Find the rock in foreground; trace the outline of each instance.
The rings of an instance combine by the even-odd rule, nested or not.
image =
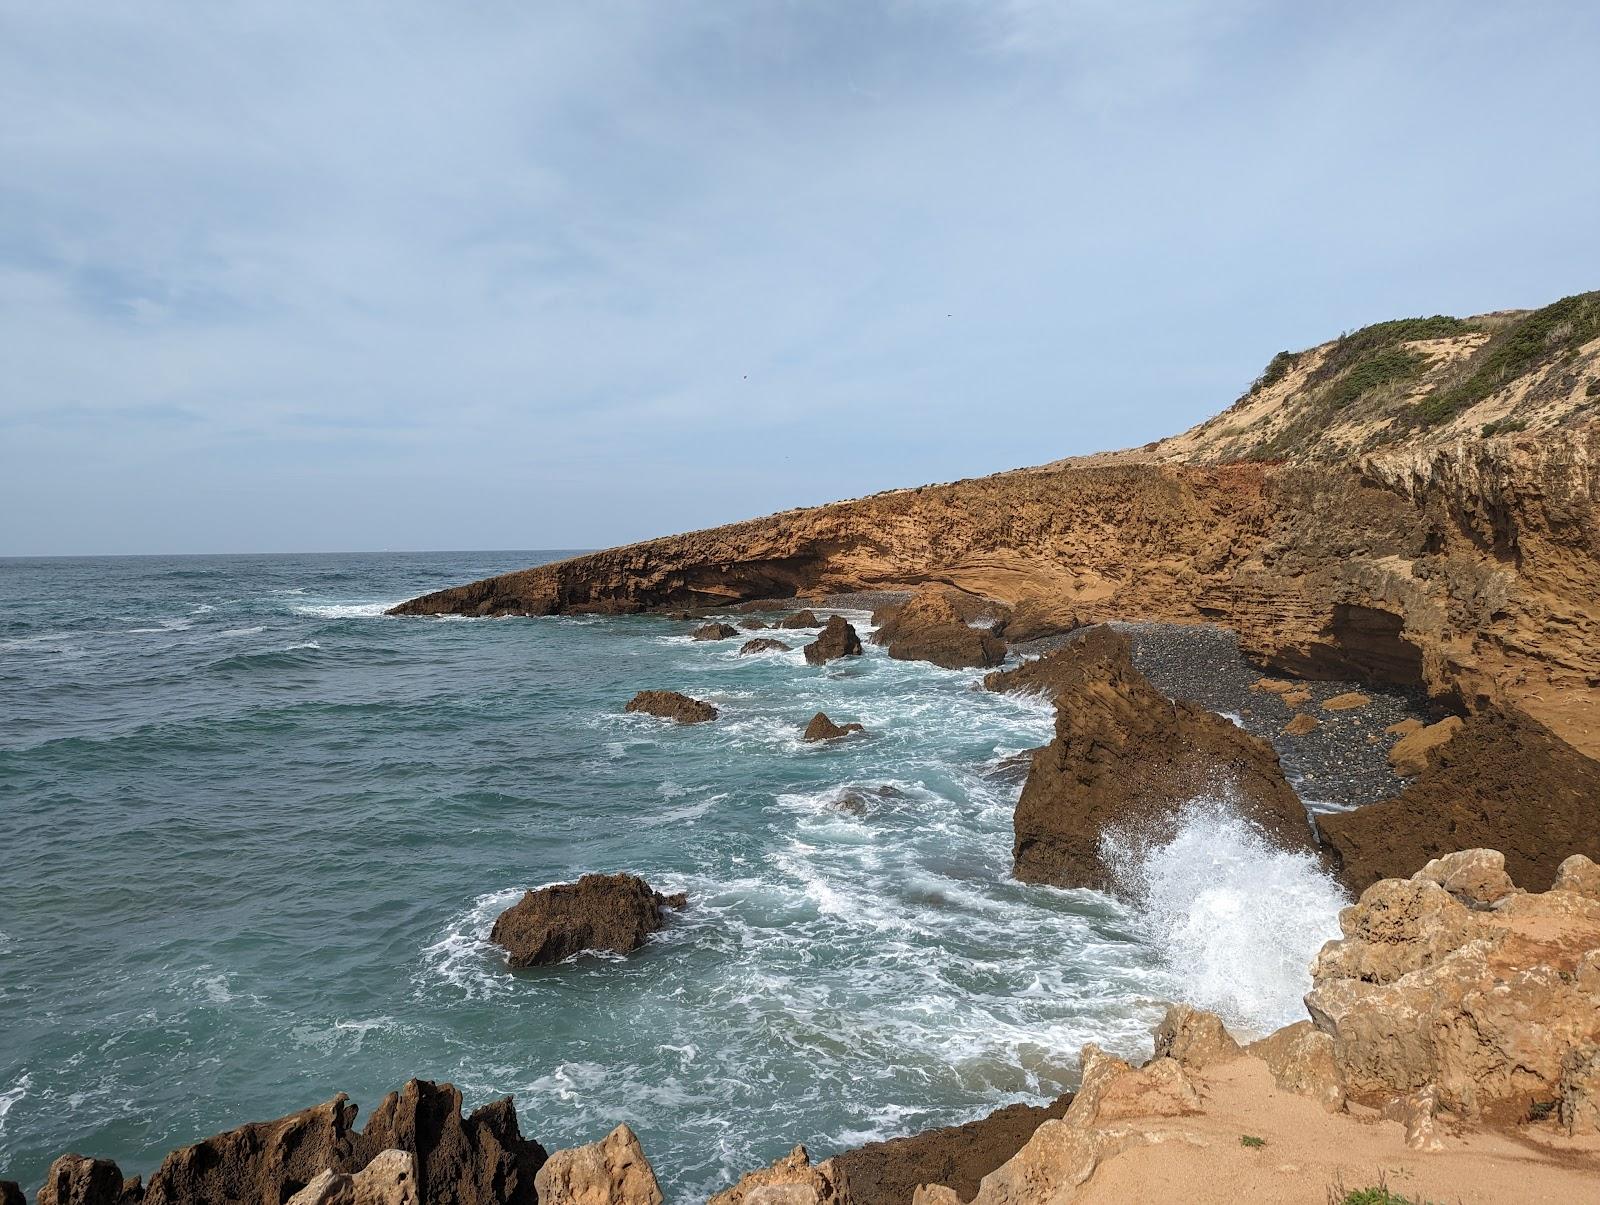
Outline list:
[[[1286,781],[1272,746],[1195,703],[1165,698],[1132,664],[1129,638],[1105,626],[1090,629],[1059,650],[1015,670],[986,677],[989,688],[1047,691],[1056,703],[1056,738],[1036,752],[1015,815],[1014,873],[1020,880],[1072,887],[1113,887],[1112,871],[1101,858],[1101,837],[1111,828],[1128,829],[1143,839],[1160,840],[1169,834],[1180,810],[1204,792],[1224,795],[1282,848],[1313,851],[1317,848],[1303,805]]]
[[[809,664],[821,664],[845,656],[860,656],[864,650],[855,628],[837,614],[830,618],[817,639],[803,648],[805,658]]]
[[[587,949],[628,954],[643,945],[649,934],[663,927],[662,909],[683,907],[687,897],[681,893],[669,896],[655,891],[642,879],[630,874],[589,874],[570,884],[559,884],[527,892],[522,899],[498,917],[490,934],[491,941],[507,950],[512,968],[553,964]]]
[[[971,627],[944,587],[923,586],[906,602],[885,608],[875,613],[874,642],[886,647],[891,658],[902,660],[924,660],[948,669],[998,666],[1006,657],[1006,644],[989,630]]]
[[[650,1164],[635,1134],[627,1125],[619,1125],[603,1139],[583,1146],[553,1152],[536,1176],[539,1205],[662,1205],[663,1195]]]
[[[719,717],[718,709],[712,705],[674,691],[647,690],[638,692],[626,706],[626,713],[642,713],[687,724],[709,722]]]
[[[836,739],[854,733],[865,733],[864,726],[859,723],[852,722],[841,725],[835,724],[823,711],[815,714],[805,728],[802,739],[808,742],[816,742]]]
[[[832,1159],[813,1166],[805,1146],[800,1145],[767,1168],[747,1174],[732,1187],[711,1197],[707,1205],[854,1205],[845,1172]]]

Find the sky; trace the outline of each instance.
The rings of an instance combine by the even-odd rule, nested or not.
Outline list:
[[[0,0],[0,555],[597,547],[890,488],[965,477],[1160,438],[1227,406],[1278,350],[1305,347],[1382,318],[1534,306],[1600,285],[1600,121],[1595,120],[1600,3],[1398,0],[1326,4],[1104,0],[763,0],[534,3],[518,0],[169,3]]]

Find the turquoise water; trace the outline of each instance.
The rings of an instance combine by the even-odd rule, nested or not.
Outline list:
[[[624,1119],[640,1133],[671,1201],[689,1201],[804,1141],[819,1153],[977,1116],[1005,1102],[1050,1098],[1072,1082],[1083,1041],[1141,1052],[1162,1000],[1183,988],[1138,918],[1102,895],[1025,887],[1007,879],[1016,778],[1000,762],[1049,738],[1052,718],[1040,702],[974,690],[977,675],[868,656],[813,668],[797,652],[738,658],[739,642],[692,643],[689,624],[659,618],[387,619],[383,606],[428,589],[553,558],[551,553],[0,560],[0,1175],[36,1185],[52,1157],[68,1149],[117,1158],[125,1173],[148,1172],[168,1149],[243,1121],[272,1117],[346,1091],[365,1108],[412,1075],[456,1082],[472,1104],[513,1093],[525,1133],[553,1148],[593,1139]],[[509,973],[484,940],[493,917],[526,887],[622,868],[689,895],[693,906],[638,954]],[[634,691],[677,688],[723,708],[717,724],[680,728],[620,712]],[[815,710],[867,725],[869,738],[804,747],[798,730]],[[829,806],[853,788],[871,804],[863,816]]]

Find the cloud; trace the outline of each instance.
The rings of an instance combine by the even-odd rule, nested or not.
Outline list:
[[[1535,304],[1596,282],[1591,224],[1600,172],[1582,84],[1600,17],[1569,5],[1348,5],[1327,13],[1248,4],[977,3],[438,5],[415,3],[0,3],[0,508],[29,520],[0,530],[0,552],[597,544],[895,485],[958,476],[1156,437],[1223,406],[1273,352],[1395,314]],[[62,499],[45,514],[28,505],[48,488]]]

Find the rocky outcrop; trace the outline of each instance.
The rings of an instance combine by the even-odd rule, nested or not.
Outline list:
[[[1187,1070],[1200,1070],[1212,1064],[1240,1056],[1241,1049],[1217,1015],[1182,1003],[1171,1005],[1153,1035],[1153,1059],[1170,1058]]]
[[[865,733],[865,727],[859,723],[851,722],[841,725],[835,724],[824,712],[818,712],[811,719],[804,730],[802,740],[809,742],[816,742],[837,739],[853,733]]]
[[[845,1172],[833,1159],[814,1166],[804,1145],[797,1145],[788,1155],[774,1162],[770,1167],[746,1174],[732,1187],[711,1197],[707,1205],[852,1205],[853,1199]]]
[[[986,679],[992,689],[1044,689],[1056,699],[1056,737],[1036,753],[1015,813],[1014,875],[1024,881],[1067,886],[1115,887],[1113,872],[1101,859],[1101,837],[1110,829],[1122,829],[1142,839],[1159,839],[1169,832],[1180,811],[1202,793],[1222,794],[1284,849],[1317,849],[1303,806],[1288,784],[1270,745],[1192,702],[1167,700],[1132,664],[1129,638],[1101,625],[1035,663]]]
[[[712,705],[673,691],[645,690],[637,693],[624,708],[627,713],[646,714],[687,724],[709,722],[719,717],[718,709]]]
[[[1562,858],[1575,851],[1600,860],[1600,764],[1579,753],[1531,717],[1512,711],[1496,711],[1467,717],[1451,738],[1428,750],[1426,768],[1396,797],[1345,813],[1319,817],[1319,829],[1339,859],[1344,880],[1357,892],[1382,879],[1409,875],[1416,866],[1464,847],[1477,846],[1503,851],[1510,879],[1527,890],[1549,885]]]
[[[1472,849],[1438,859],[1408,880],[1388,879],[1373,885],[1339,919],[1344,937],[1325,946],[1313,968],[1313,988],[1305,1000],[1318,1029],[1329,1035],[1341,1085],[1350,1099],[1415,1111],[1425,1103],[1470,1121],[1516,1122],[1541,1111],[1564,1109],[1580,1124],[1588,1105],[1589,1054],[1600,1044],[1600,900],[1568,890],[1530,894],[1514,888],[1498,852]],[[1593,864],[1571,862],[1564,882],[1582,881]],[[1422,1117],[1409,1116],[1407,1125],[1428,1140]]]
[[[805,646],[803,651],[806,661],[811,664],[823,664],[841,657],[862,655],[863,648],[855,628],[839,615],[832,615],[816,640]]]
[[[900,660],[923,660],[949,669],[998,666],[1006,656],[1006,643],[987,630],[973,627],[952,599],[950,591],[938,586],[922,586],[909,600],[879,610],[873,617],[875,627],[874,642],[886,647],[890,657]]]
[[[727,639],[739,635],[739,630],[729,624],[717,622],[704,625],[691,633],[691,639],[698,641],[713,641]]]
[[[536,1205],[534,1178],[547,1157],[539,1143],[522,1137],[509,1096],[461,1116],[462,1096],[453,1085],[413,1080],[381,1101],[364,1130],[354,1128],[357,1109],[343,1093],[322,1104],[267,1122],[251,1123],[170,1152],[145,1184],[137,1178],[125,1181],[115,1162],[64,1155],[51,1166],[35,1205],[278,1205],[287,1201],[399,1205]]]
[[[642,878],[627,874],[587,874],[574,883],[558,884],[530,891],[496,919],[489,940],[507,950],[510,967],[529,967],[556,963],[583,951],[608,951],[624,955],[640,948],[650,934],[664,927],[663,909],[684,907],[687,898],[684,894],[667,895],[654,891]]]
[[[663,1195],[650,1164],[635,1134],[627,1125],[619,1125],[603,1139],[580,1147],[556,1151],[551,1154],[535,1178],[539,1205],[662,1205]]]
[[[928,1130],[911,1136],[871,1144],[834,1156],[832,1162],[846,1175],[852,1205],[908,1205],[920,1184],[948,1185],[962,1201],[974,1195],[982,1178],[1012,1157],[1044,1122],[1062,1117],[1074,1098],[1068,1092],[1046,1106],[1011,1105],[964,1125]]]
[[[1066,635],[1084,625],[1079,612],[1059,598],[1030,596],[1018,599],[1003,619],[994,629],[994,634],[1013,644],[1045,639]]]
[[[776,626],[785,629],[808,629],[822,626],[822,621],[808,608],[786,617],[778,622]]]
[[[738,652],[742,656],[774,651],[789,651],[790,646],[779,640],[771,638],[757,638],[746,642]]]

